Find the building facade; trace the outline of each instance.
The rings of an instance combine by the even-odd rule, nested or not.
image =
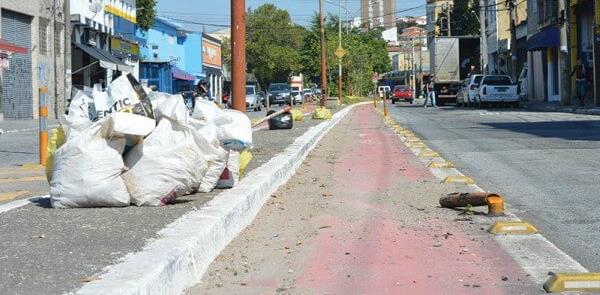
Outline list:
[[[1,0],[0,5],[1,16],[0,29],[0,37],[4,40],[26,50],[25,52],[13,53],[6,57],[1,76],[2,84],[0,100],[0,119],[28,119],[37,118],[39,114],[39,97],[40,89],[48,88],[47,105],[50,117],[56,117],[64,112],[64,54],[64,1],[56,1],[30,0],[26,1],[8,0]]]
[[[115,24],[119,24],[120,19],[126,19],[129,23],[134,23],[136,14],[135,1],[129,0],[111,0],[107,1],[93,0],[70,0],[72,36],[72,80],[73,88],[81,89],[99,84],[104,88],[115,78],[124,73],[134,73],[135,65],[125,63],[126,58],[119,58],[111,53],[111,44],[115,34]]]
[[[382,27],[387,29],[392,28],[396,26],[396,19],[395,0],[361,0],[361,16],[363,28],[367,30],[375,28],[380,28]]]
[[[140,43],[141,52],[140,63],[140,79],[144,83],[158,91],[172,93],[178,93],[193,90],[196,82],[200,79],[204,77],[202,65],[202,51],[201,34],[184,30],[182,26],[168,19],[159,17],[155,21],[154,25],[147,31],[137,30],[136,34]]]
[[[223,94],[223,85],[224,79],[222,67],[222,56],[221,41],[218,39],[207,34],[202,34],[202,58],[203,72],[210,85],[210,95],[216,100],[220,102]]]
[[[485,0],[485,34],[488,52],[488,62],[486,72],[489,73],[510,75],[511,71],[511,32],[509,11],[505,0]]]

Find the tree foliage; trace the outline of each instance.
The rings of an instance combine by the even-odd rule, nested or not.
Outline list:
[[[247,70],[256,76],[260,84],[266,87],[273,82],[286,82],[290,76],[302,73],[307,81],[319,85],[321,84],[321,68],[320,27],[318,15],[314,16],[310,26],[306,28],[293,23],[288,12],[278,8],[272,4],[266,4],[254,9],[249,9],[247,13]],[[365,94],[373,89],[371,78],[374,72],[383,73],[391,70],[391,64],[387,51],[385,42],[381,37],[381,31],[373,31],[366,33],[356,30],[348,31],[344,29],[342,39],[343,46],[349,53],[343,60],[344,74],[343,78],[345,91],[355,95]],[[337,96],[338,66],[338,58],[334,55],[338,45],[338,16],[328,15],[325,25],[327,59],[327,75],[330,93]],[[230,52],[226,48],[228,46],[225,40],[223,46],[224,63],[227,65],[231,61]]]
[[[279,9],[274,4],[265,4],[254,10],[250,9],[247,14],[247,65],[248,71],[255,74],[260,84],[266,86],[272,82],[286,82],[291,73],[300,73],[302,67],[300,53],[300,49],[303,43],[305,33],[305,29],[293,23],[289,14],[286,10]]]
[[[478,36],[480,33],[480,23],[478,19],[479,4],[479,0],[455,0],[450,12],[450,34],[453,36]],[[446,19],[446,12],[442,12],[438,18],[437,25],[442,26],[441,19]],[[447,22],[442,27],[447,30]],[[442,31],[442,35],[447,35],[447,31]]]
[[[157,0],[136,0],[136,8],[137,6],[136,13],[136,18],[138,27],[143,30],[146,31],[153,25],[156,17],[156,8]]]

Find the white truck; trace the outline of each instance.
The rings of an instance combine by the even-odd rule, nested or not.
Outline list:
[[[471,66],[479,70],[480,58],[480,43],[478,37],[466,36],[462,36],[442,37],[438,36],[433,39],[433,41],[428,44],[430,52],[431,73],[434,85],[438,105],[442,105],[446,103],[455,103],[457,98],[457,94],[464,82],[463,82],[469,75]]]
[[[519,107],[519,97],[517,89],[518,87],[508,75],[484,75],[479,84],[479,91],[476,100],[480,107],[493,104],[507,104],[513,107]]]

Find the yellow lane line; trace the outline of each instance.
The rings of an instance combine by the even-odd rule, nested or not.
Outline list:
[[[0,201],[11,201],[19,197],[29,194],[29,191],[16,191],[12,192],[0,193]]]

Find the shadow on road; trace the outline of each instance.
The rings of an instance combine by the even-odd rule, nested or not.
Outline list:
[[[488,126],[494,128],[508,130],[514,132],[524,133],[540,137],[555,138],[560,138],[568,140],[600,141],[600,120],[597,121],[589,120],[583,121],[562,121],[540,122],[507,122],[503,123],[499,122],[493,123],[482,123],[482,125]]]

